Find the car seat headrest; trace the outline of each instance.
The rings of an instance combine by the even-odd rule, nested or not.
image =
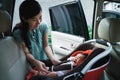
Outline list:
[[[4,10],[0,10],[0,34],[3,33],[7,33],[11,32],[11,17],[8,12]]]
[[[120,19],[114,18],[105,18],[102,20],[101,21],[99,24],[98,29],[98,34],[99,38],[112,42],[120,42]]]

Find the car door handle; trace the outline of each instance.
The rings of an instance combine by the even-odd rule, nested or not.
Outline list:
[[[70,51],[69,49],[61,46],[60,48],[61,48],[65,50]]]

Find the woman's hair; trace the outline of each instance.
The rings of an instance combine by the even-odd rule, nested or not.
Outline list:
[[[22,1],[24,2],[20,5],[19,10],[20,20],[21,18],[21,21],[23,16],[26,20],[27,19],[31,18],[35,16],[41,11],[42,11],[40,4],[35,0],[24,0],[26,1]]]
[[[23,17],[25,19],[29,19],[35,16],[40,12],[42,12],[42,9],[39,3],[35,0],[26,0],[22,2],[19,8],[19,13],[21,22],[19,26],[15,26],[18,27],[13,30],[15,31],[15,29],[17,29],[17,28],[21,30],[21,35],[27,47],[30,48],[30,44],[29,46],[30,42],[29,38],[27,34],[28,34],[29,26],[28,28],[28,23],[24,22]]]

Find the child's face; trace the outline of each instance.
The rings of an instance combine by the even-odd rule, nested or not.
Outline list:
[[[84,55],[82,54],[77,54],[75,57],[76,60],[78,61],[83,58],[84,58]]]
[[[78,54],[74,57],[73,61],[75,62],[75,65],[79,62],[83,60],[85,56],[82,54]]]
[[[41,23],[42,19],[42,13],[40,12],[35,16],[26,20],[27,24],[28,23],[30,31],[31,30],[38,28],[40,23]]]

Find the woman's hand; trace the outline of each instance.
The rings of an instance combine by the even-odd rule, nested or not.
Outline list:
[[[61,62],[61,61],[57,59],[53,59],[51,60],[54,65],[55,65]]]
[[[35,60],[36,67],[38,68],[38,71],[42,72],[40,71],[47,73],[49,73],[48,69],[43,62],[39,61],[40,60]]]

